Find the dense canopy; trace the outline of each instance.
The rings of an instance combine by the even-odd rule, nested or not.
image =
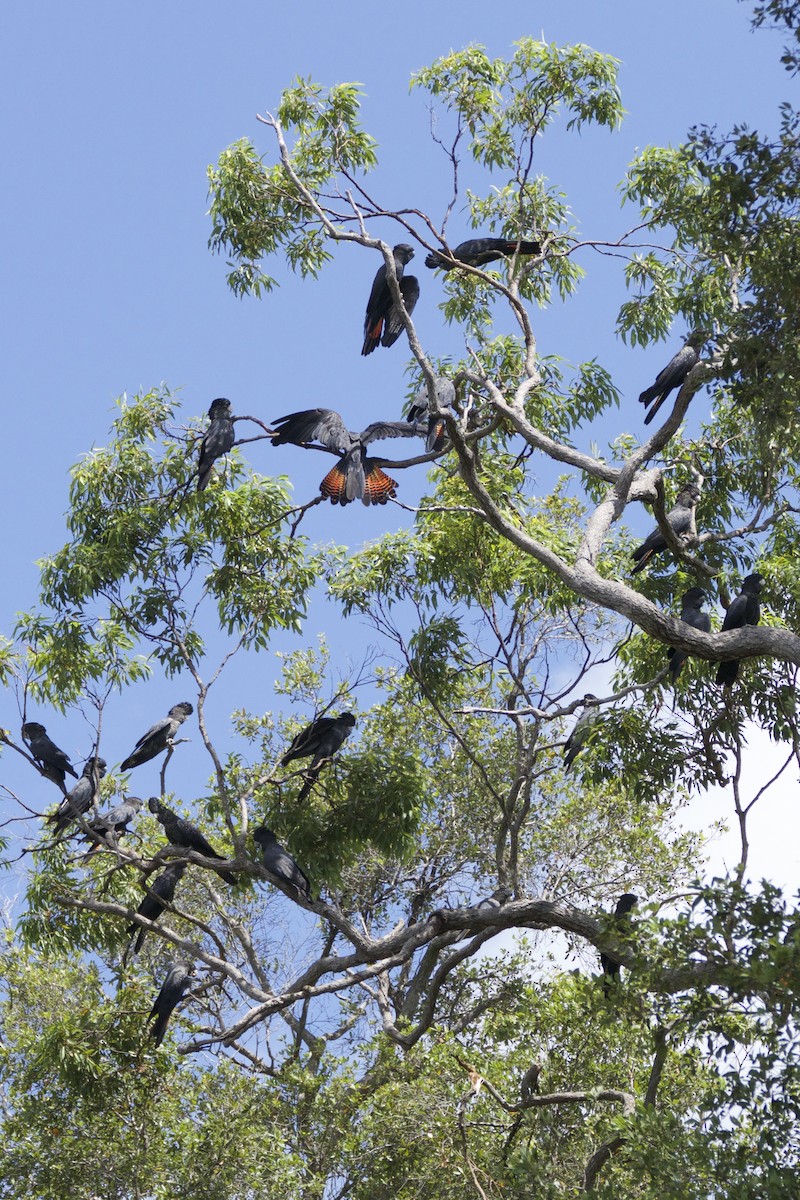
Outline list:
[[[73,467],[66,544],[41,562],[41,591],[0,651],[7,697],[2,760],[27,772],[7,793],[6,858],[26,892],[2,954],[2,1196],[294,1198],[635,1196],[653,1200],[794,1198],[800,1166],[797,1036],[794,1011],[800,992],[796,898],[749,875],[753,807],[782,802],[800,767],[798,577],[798,115],[785,105],[777,131],[693,129],[682,146],[641,150],[621,183],[629,230],[611,244],[580,238],[566,196],[539,168],[547,142],[622,123],[616,59],[587,47],[523,38],[501,59],[473,44],[415,72],[411,87],[428,97],[449,200],[443,212],[425,213],[414,189],[391,203],[380,194],[379,145],[362,124],[360,86],[297,80],[261,119],[264,142],[236,141],[209,170],[211,249],[225,256],[231,290],[280,306],[286,264],[306,282],[305,320],[314,312],[314,281],[342,253],[364,279],[365,336],[396,363],[396,393],[381,396],[366,430],[313,394],[252,414],[233,397],[192,411],[163,385],[120,400],[109,439]],[[629,290],[610,322],[624,344],[651,352],[639,407],[595,357],[576,363],[539,351],[539,313],[572,300],[601,247]],[[681,821],[687,804],[723,788],[739,837],[738,858],[723,877],[704,874],[701,839]],[[351,501],[380,503],[425,491],[378,540],[345,550]],[[321,492],[289,494],[285,453],[295,443],[327,456]],[[797,4],[768,4],[755,15],[786,27],[788,69],[796,68]],[[782,765],[751,789],[746,764],[775,744]],[[327,497],[328,542],[312,543],[308,515]],[[64,722],[83,713],[83,743],[64,744]],[[362,355],[362,308],[341,355]],[[236,698],[255,679],[265,698],[257,709]],[[459,330],[460,355],[441,352],[437,335]],[[132,688],[152,700],[145,716],[128,708]],[[274,702],[268,697],[276,648],[282,657]],[[327,637],[306,636],[320,610]],[[419,334],[420,311],[439,313]]]

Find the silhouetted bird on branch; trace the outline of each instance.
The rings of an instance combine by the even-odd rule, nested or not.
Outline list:
[[[700,631],[708,633],[711,629],[711,618],[709,613],[702,611],[702,606],[707,600],[707,593],[701,587],[694,587],[685,592],[682,598],[682,609],[680,617],[681,621]],[[668,651],[671,680],[674,687],[681,669],[690,655],[687,651],[672,647]]]
[[[320,717],[316,719],[295,736],[288,750],[281,760],[282,767],[298,759],[312,757],[312,762],[305,772],[306,779],[298,797],[298,802],[306,798],[317,779],[321,770],[332,758],[351,734],[356,723],[356,718],[351,712],[345,712],[336,717]]]
[[[610,955],[600,952],[600,964],[604,974],[603,983],[604,994],[608,997],[610,993],[610,986],[618,979],[620,972],[620,964],[617,959]],[[635,894],[626,893],[621,896],[617,902],[613,916],[614,923],[620,928],[624,928],[628,923],[625,919],[638,902],[638,898]]]
[[[27,742],[32,756],[38,763],[44,775],[64,791],[66,774],[79,778],[66,753],[56,746],[47,735],[45,727],[37,722],[27,722],[22,727],[22,737]]]
[[[234,425],[231,415],[231,402],[224,398],[217,398],[212,403],[208,411],[211,421],[202,441],[199,454],[197,490],[199,492],[205,489],[209,481],[215,461],[230,451],[235,440]]]
[[[69,824],[88,812],[95,802],[100,781],[106,774],[106,762],[103,758],[93,757],[88,760],[83,769],[82,776],[61,802],[57,810],[48,817],[48,822],[54,824],[56,834],[61,834]]]
[[[743,582],[740,593],[732,602],[726,613],[721,631],[744,628],[749,625],[754,626],[759,623],[761,614],[760,597],[765,581],[764,576],[756,572],[746,577]],[[737,678],[740,664],[740,660],[732,660],[719,663],[716,679],[716,683],[721,686],[731,686]]]
[[[522,1102],[527,1102],[534,1095],[540,1091],[540,1086],[539,1081],[542,1070],[542,1063],[536,1060],[525,1072],[520,1082],[520,1091]]]
[[[186,868],[186,864],[177,862],[169,864],[150,886],[137,910],[137,914],[151,921],[158,921],[165,910],[166,905],[172,903],[176,887]],[[138,954],[148,931],[134,922],[126,929],[130,937],[138,930],[133,952]]]
[[[450,271],[462,264],[474,267],[481,267],[505,257],[510,257],[514,255],[540,255],[542,249],[541,242],[534,240],[524,240],[520,241],[494,237],[484,237],[466,240],[455,247],[452,253],[453,262],[444,252],[433,251],[427,255],[425,261],[426,267]]]
[[[181,817],[161,803],[157,797],[151,797],[148,802],[148,807],[162,826],[169,842],[174,846],[196,851],[206,857],[225,862],[225,856],[219,854],[211,845],[200,830],[190,821]],[[219,874],[223,880],[231,886],[235,886],[237,882],[236,878],[230,871],[220,870]]]
[[[376,421],[359,433],[349,431],[340,415],[332,410],[320,408],[285,415],[272,422],[277,432],[271,439],[273,445],[294,444],[301,446],[316,442],[327,449],[341,453],[342,457],[320,483],[320,492],[334,504],[345,505],[360,498],[365,505],[386,503],[395,493],[397,485],[382,469],[378,462],[366,456],[365,447],[375,441],[391,438],[424,436],[422,429],[405,421]]]
[[[148,1020],[155,1019],[149,1033],[157,1047],[161,1044],[169,1021],[172,1014],[187,990],[191,981],[191,973],[186,964],[182,962],[174,962],[169,965],[169,970],[150,1012]]]
[[[366,310],[364,325],[364,340],[361,353],[363,357],[373,352],[380,342],[385,348],[393,345],[404,328],[399,307],[394,303],[387,280],[386,264],[382,263],[374,278]],[[400,243],[393,248],[395,271],[406,311],[411,314],[419,297],[419,283],[415,276],[404,276],[404,268],[414,255],[414,249],[410,245]]]
[[[644,390],[639,397],[640,403],[652,406],[646,416],[644,424],[649,425],[672,390],[681,387],[689,373],[700,359],[699,351],[709,336],[704,332],[698,331],[690,334],[681,350],[676,353],[667,365],[657,376],[654,384]]]
[[[574,761],[585,745],[593,728],[602,715],[599,707],[594,706],[586,708],[576,722],[564,746],[564,772],[569,772]],[[593,694],[589,693],[584,696],[583,702],[584,706],[590,701],[595,701],[599,698]]]
[[[695,509],[700,497],[700,491],[694,484],[680,492],[673,507],[666,515],[666,520],[678,538],[688,535],[694,536],[696,532],[695,517]],[[634,575],[643,570],[655,555],[667,549],[667,541],[657,525],[641,545],[633,551],[631,557],[637,564],[630,573]]]
[[[513,898],[513,893],[511,889],[505,886],[500,886],[489,896],[482,899],[472,906],[477,912],[483,913],[500,909]]]
[[[309,880],[291,855],[277,840],[273,832],[264,825],[254,830],[253,837],[261,848],[263,864],[267,871],[287,887],[297,897],[313,904],[313,899]]]
[[[155,757],[170,746],[181,725],[194,710],[190,702],[180,702],[169,710],[168,716],[151,727],[137,742],[133,752],[121,763],[121,770],[128,770],[141,765]]]

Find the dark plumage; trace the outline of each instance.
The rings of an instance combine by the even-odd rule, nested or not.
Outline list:
[[[570,734],[564,747],[564,771],[569,772],[574,761],[586,743],[592,729],[601,716],[600,709],[595,706],[586,708],[576,722]],[[583,704],[599,699],[593,694],[589,693],[584,696]]]
[[[760,595],[766,579],[757,571],[744,579],[740,593],[733,601],[727,611],[722,626],[723,631],[742,628],[747,625],[757,625],[760,620]],[[740,664],[739,659],[719,663],[716,679],[716,683],[721,686],[731,686],[737,678]]]
[[[385,322],[384,333],[380,343],[386,348],[392,346],[398,339],[404,330],[401,313],[398,306],[392,305],[389,309]],[[418,279],[414,276],[404,276],[399,282],[399,287],[407,313],[411,315],[419,299],[420,293],[420,287]]]
[[[134,749],[121,765],[121,770],[128,770],[148,762],[169,747],[181,725],[194,710],[190,702],[181,702],[171,708],[167,717],[154,725],[138,740]]]
[[[82,776],[61,802],[57,810],[48,817],[48,821],[54,824],[56,834],[61,834],[69,824],[89,811],[96,799],[99,782],[106,774],[106,760],[94,757],[88,760],[83,769]]]
[[[210,478],[214,462],[219,458],[229,452],[235,440],[234,426],[231,414],[231,405],[229,399],[217,398],[212,403],[208,411],[211,422],[202,440],[199,456],[197,488],[198,492],[205,489]]]
[[[43,774],[63,790],[65,790],[65,778],[68,773],[78,780],[78,776],[65,752],[58,748],[47,735],[45,727],[37,722],[28,722],[22,726],[22,737],[27,742],[32,756],[40,766]]]
[[[424,384],[414,398],[407,414],[407,421],[416,424],[427,418],[426,448],[428,452],[441,449],[446,441],[446,429],[444,421],[434,411],[430,411],[427,384]],[[434,383],[437,406],[441,408],[452,408],[456,398],[455,386],[448,378],[436,375]]]
[[[356,499],[360,499],[364,505],[383,505],[396,495],[397,481],[384,472],[378,460],[367,457],[362,448],[355,448],[340,459],[338,463],[329,471],[320,483],[320,494],[334,505],[345,505]]]
[[[377,461],[366,457],[365,447],[374,441],[390,438],[424,436],[423,430],[404,421],[376,421],[359,433],[350,432],[336,411],[319,408],[285,415],[272,422],[277,431],[271,440],[273,445],[292,444],[303,445],[316,442],[328,449],[341,453],[342,457],[320,483],[320,492],[334,504],[345,504],[360,498],[365,505],[386,503],[387,499],[395,494],[396,484],[381,468]]]
[[[266,870],[290,890],[296,898],[304,899],[309,903],[314,903],[309,880],[291,855],[277,840],[273,832],[265,826],[260,826],[253,833],[254,840],[261,846],[263,864]]]
[[[365,356],[373,352],[381,341],[384,346],[390,346],[396,341],[403,327],[399,308],[394,303],[388,284],[385,262],[379,268],[374,278],[366,310],[364,325],[364,339],[361,354]],[[419,298],[419,284],[415,277],[404,277],[404,268],[414,255],[414,249],[410,245],[400,243],[393,248],[395,273],[406,310],[410,314]]]
[[[539,1092],[540,1088],[539,1081],[542,1069],[542,1063],[536,1060],[525,1072],[520,1082],[520,1092],[523,1102],[530,1100],[533,1095]]]
[[[681,386],[689,373],[699,360],[700,356],[699,351],[709,336],[700,330],[690,335],[681,350],[676,353],[667,365],[657,376],[654,384],[644,390],[639,397],[640,404],[653,405],[645,418],[644,425],[650,424],[671,391]]]
[[[682,599],[681,621],[700,631],[708,633],[711,629],[711,619],[709,613],[702,611],[702,606],[708,598],[705,592],[701,587],[695,587],[685,592]],[[671,647],[668,651],[671,679],[674,686],[683,665],[689,656],[687,651]]]
[[[306,779],[298,797],[298,802],[306,798],[313,786],[323,766],[327,764],[351,734],[356,723],[356,718],[351,712],[345,712],[336,717],[318,717],[295,736],[288,750],[281,760],[282,767],[297,759],[312,758],[312,762],[305,772]]]
[[[172,903],[176,887],[186,868],[186,863],[171,863],[150,885],[137,910],[137,914],[151,921],[157,921],[163,913],[166,905]],[[138,931],[133,951],[138,954],[148,930],[134,922],[126,929],[129,937]]]
[[[88,822],[90,834],[86,834],[84,840],[93,840],[94,843],[87,854],[91,855],[100,848],[102,842],[93,839],[91,835],[105,839],[111,837],[115,840],[126,834],[128,825],[142,807],[143,801],[137,797],[128,797],[121,803],[117,805],[104,814],[100,814],[93,820]]]
[[[695,509],[700,497],[700,492],[696,486],[692,485],[679,494],[673,508],[666,514],[667,522],[679,538],[685,535],[695,536],[696,532],[695,517]],[[667,548],[667,541],[657,525],[643,543],[633,551],[631,556],[637,564],[630,573],[634,575],[643,570],[653,557]]]
[[[455,262],[443,253],[434,251],[426,255],[425,266],[450,271],[462,264],[480,268],[503,257],[510,257],[515,254],[524,255],[540,255],[542,249],[540,241],[519,241],[494,237],[467,239],[458,245],[451,253]]]
[[[149,1033],[158,1047],[162,1042],[170,1017],[188,989],[191,979],[191,973],[186,964],[182,962],[174,962],[169,965],[169,970],[150,1012],[148,1020],[155,1019]]]
[[[600,952],[600,964],[604,974],[603,984],[604,992],[607,997],[610,993],[610,986],[618,978],[620,971],[620,963],[613,957],[602,952]],[[613,922],[622,929],[627,923],[625,919],[638,902],[638,898],[635,894],[626,893],[621,896],[617,902],[613,916]]]
[[[175,846],[195,851],[209,858],[225,862],[225,856],[219,854],[210,844],[203,834],[193,823],[170,810],[155,797],[151,797],[148,802],[148,807],[162,826],[169,842]],[[237,879],[230,871],[219,870],[219,874],[223,880],[231,886],[236,886]]]

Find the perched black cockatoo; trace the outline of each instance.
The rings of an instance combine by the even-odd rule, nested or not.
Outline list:
[[[671,391],[681,386],[689,373],[700,359],[699,351],[708,338],[708,333],[697,331],[690,334],[681,350],[676,353],[667,365],[657,376],[654,384],[644,390],[639,397],[640,404],[653,405],[645,417],[645,426],[651,422]]]
[[[683,594],[682,601],[681,621],[700,631],[708,633],[711,629],[711,618],[709,613],[702,611],[702,606],[707,600],[707,593],[701,587],[693,587]],[[677,679],[683,665],[689,656],[687,651],[672,647],[668,651],[668,658],[670,662],[670,673],[673,687]]]
[[[169,966],[169,970],[150,1012],[148,1020],[155,1019],[149,1033],[158,1047],[162,1042],[170,1017],[188,989],[191,981],[191,972],[184,962],[171,962]]]
[[[600,709],[595,706],[586,708],[576,722],[570,734],[564,747],[564,772],[569,772],[573,763],[585,744],[593,727],[601,717]],[[582,704],[599,699],[593,694],[587,693],[584,697]]]
[[[522,1102],[527,1102],[534,1095],[540,1091],[539,1079],[543,1068],[541,1061],[535,1061],[524,1073],[520,1082],[520,1091]]]
[[[427,384],[424,384],[414,398],[407,414],[407,420],[417,426],[420,421],[427,419],[426,451],[430,452],[442,449],[446,439],[446,429],[444,421],[435,412],[430,411]],[[456,398],[455,386],[448,378],[436,375],[434,384],[437,404],[439,408],[452,408]]]
[[[691,485],[678,495],[675,505],[666,515],[668,523],[678,538],[688,534],[692,536],[696,535],[695,509],[700,497],[699,489],[695,485]],[[634,575],[643,570],[653,557],[667,548],[667,541],[657,525],[643,543],[633,551],[631,556],[637,564],[630,573]]]
[[[610,993],[610,985],[619,977],[620,969],[620,963],[613,957],[602,952],[600,952],[600,964],[604,974],[603,983],[604,992],[607,997]],[[638,897],[630,893],[625,893],[618,899],[613,916],[613,922],[620,927],[624,927],[626,917],[638,902]]]
[[[386,317],[381,345],[386,348],[390,347],[396,342],[404,330],[401,312],[397,305],[391,305]],[[420,285],[416,276],[405,276],[398,282],[405,309],[410,316],[417,304],[420,294]]]
[[[380,343],[387,347],[395,343],[403,328],[400,312],[393,300],[387,280],[386,267],[384,262],[379,268],[374,278],[366,310],[364,325],[364,339],[361,354],[365,356],[373,352]],[[410,245],[401,243],[393,248],[395,271],[405,308],[410,315],[419,297],[419,283],[415,276],[404,276],[404,268],[414,255],[414,249]]]
[[[203,491],[208,484],[215,461],[230,451],[235,440],[234,425],[231,413],[231,402],[224,398],[216,398],[212,403],[208,411],[210,423],[201,443],[198,467],[197,491]]]
[[[99,782],[106,774],[106,761],[98,757],[93,757],[88,760],[83,769],[82,776],[61,802],[57,810],[48,817],[48,821],[54,824],[56,834],[62,833],[70,823],[88,812],[96,800]]]
[[[722,631],[742,628],[747,625],[757,625],[760,620],[760,595],[765,582],[764,576],[756,572],[746,577],[743,582],[740,593],[732,602],[726,613],[722,627]],[[739,660],[731,660],[719,663],[716,679],[716,683],[721,686],[731,686],[737,678],[740,664]]]
[[[134,749],[121,765],[121,770],[128,770],[146,763],[168,748],[181,725],[194,710],[190,702],[181,702],[171,708],[167,717],[154,725],[138,740]]]
[[[298,897],[312,904],[313,899],[309,880],[291,855],[277,840],[273,832],[265,826],[260,826],[253,833],[254,840],[261,846],[263,864],[267,871],[286,886]]]
[[[121,803],[117,805],[104,814],[100,814],[88,824],[92,834],[104,839],[109,838],[114,841],[127,833],[127,827],[142,807],[143,801],[137,797],[128,797]],[[83,838],[94,842],[86,857],[91,855],[99,849],[103,843],[92,838],[91,834],[87,833]]]
[[[341,747],[346,739],[352,732],[356,722],[355,716],[348,711],[336,717],[318,717],[294,737],[289,749],[280,761],[283,766],[297,759],[312,758],[312,762],[305,772],[306,780],[298,797],[298,802],[303,800],[310,792],[321,770]]]
[[[151,797],[148,802],[148,807],[162,826],[169,842],[175,846],[193,850],[209,858],[225,862],[225,856],[221,855],[213,848],[200,830],[190,821],[181,817],[161,803],[157,797]],[[237,881],[235,876],[229,871],[219,870],[220,877],[231,886],[235,886]]]
[[[342,457],[320,483],[321,494],[336,504],[344,505],[360,498],[365,505],[386,503],[396,490],[396,482],[385,473],[377,461],[366,457],[365,447],[374,441],[390,438],[426,436],[426,427],[402,421],[375,421],[360,433],[349,432],[338,412],[326,409],[312,409],[286,415],[272,422],[277,431],[271,440],[273,445],[292,444],[301,445],[316,442],[328,449],[341,453]]]
[[[488,897],[483,898],[472,907],[479,912],[486,912],[495,910],[500,908],[511,900],[513,893],[511,889],[505,886],[500,886]]]
[[[494,237],[467,239],[455,247],[452,253],[452,259],[443,253],[435,251],[426,255],[425,264],[428,268],[437,268],[447,271],[452,270],[462,264],[475,267],[482,267],[503,257],[511,257],[515,254],[522,255],[540,255],[542,249],[540,241],[531,240],[518,241]]]
[[[22,737],[28,744],[32,757],[36,760],[45,776],[65,791],[65,778],[67,773],[78,780],[78,775],[65,752],[58,748],[47,735],[45,727],[37,722],[27,722],[22,727]]]
[[[176,887],[186,868],[186,863],[175,862],[168,865],[150,885],[137,910],[137,914],[151,921],[157,921],[163,913],[166,905],[172,903]],[[133,950],[134,954],[139,952],[147,932],[145,928],[134,922],[127,929],[129,937],[138,931]]]

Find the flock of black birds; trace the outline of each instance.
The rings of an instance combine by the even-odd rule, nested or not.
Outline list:
[[[342,456],[320,484],[321,495],[342,506],[358,498],[365,504],[384,503],[395,494],[396,482],[383,472],[381,462],[367,457],[366,446],[386,438],[423,436],[428,452],[439,451],[446,445],[445,425],[438,413],[430,411],[426,387],[414,399],[405,421],[375,421],[358,434],[348,430],[340,414],[322,407],[277,417],[270,432],[272,444],[318,445]],[[62,789],[64,799],[47,819],[59,841],[77,824],[84,840],[91,844],[85,860],[102,847],[114,848],[142,807],[142,799],[130,796],[104,814],[96,812],[99,786],[108,764],[96,754],[89,758],[79,778],[67,755],[52,742],[41,723],[25,722],[21,733],[40,772]],[[297,802],[307,799],[322,769],[331,761],[352,731],[357,718],[346,711],[335,717],[319,716],[295,737],[279,765],[309,758]],[[462,265],[482,267],[501,258],[541,254],[541,242],[485,237],[466,240],[449,253],[434,251],[425,258],[426,267],[450,271]],[[395,343],[404,329],[401,311],[391,296],[385,264],[375,274],[366,309],[362,356]],[[226,862],[191,821],[179,816],[153,796],[147,806],[161,825],[171,848],[202,855],[229,886],[236,886],[236,874],[221,864]],[[293,899],[314,904],[310,881],[294,859],[264,824],[252,833],[268,875]],[[146,889],[128,933],[138,954],[149,928],[171,907],[188,861],[171,861]],[[236,439],[230,400],[217,397],[209,408],[210,422],[200,445],[196,489],[203,492],[211,478],[215,462],[230,451]],[[644,423],[650,423],[670,393],[681,386],[696,363],[707,335],[695,332],[638,399],[649,408]],[[190,702],[179,702],[138,740],[133,750],[121,763],[121,771],[132,770],[173,749],[181,726],[194,711]],[[160,1045],[172,1013],[191,987],[192,975],[189,963],[173,962],[150,1012],[154,1044]],[[744,580],[740,594],[727,609],[723,630],[758,624],[763,576],[755,572]],[[564,746],[564,770],[569,771],[601,716],[592,693],[584,696],[584,709]],[[701,493],[694,483],[681,492],[666,518],[677,538],[696,534],[695,511]],[[415,251],[407,244],[394,246],[394,268],[406,313],[411,314],[420,296],[419,281],[404,272]],[[710,615],[701,608],[708,598],[702,587],[692,587],[682,597],[681,620],[696,629],[710,632]],[[669,546],[658,526],[632,554],[635,575]],[[436,402],[440,409],[450,408],[457,398],[452,380],[435,377]],[[479,913],[501,907],[512,898],[510,889],[502,887],[474,906]],[[608,954],[600,954],[606,992],[619,973],[619,962]],[[638,900],[628,892],[619,899],[612,920],[620,926]],[[729,687],[738,676],[738,662],[720,663],[716,682]],[[669,649],[669,671],[674,684],[686,659],[687,652]],[[78,780],[71,791],[65,790],[67,774]]]
[[[359,498],[365,504],[384,504],[396,494],[397,482],[384,472],[381,460],[367,457],[366,448],[374,442],[391,438],[425,437],[427,453],[442,451],[446,445],[446,428],[439,412],[452,407],[457,397],[454,383],[442,375],[434,380],[436,408],[431,411],[427,387],[422,387],[412,402],[405,421],[380,420],[372,423],[359,433],[348,430],[340,413],[322,408],[299,411],[274,419],[271,440],[273,445],[317,446],[342,455],[320,483],[321,496],[343,506]],[[484,237],[465,240],[449,253],[434,250],[424,259],[428,268],[450,271],[462,266],[483,267],[502,258],[542,254],[540,241]],[[385,262],[375,274],[366,308],[362,356],[372,353],[379,345],[394,345],[403,329],[401,310],[391,295]],[[671,393],[680,388],[699,361],[708,333],[692,330],[681,348],[638,397],[647,410],[644,423],[649,425]],[[217,398],[209,409],[210,424],[200,446],[197,489],[205,489],[215,460],[229,451],[234,443],[234,423],[228,399]],[[759,623],[763,576],[755,572],[745,579],[741,593],[727,610],[722,629],[727,630]],[[678,540],[697,536],[695,514],[701,491],[693,482],[681,491],[665,519]],[[393,248],[394,267],[404,307],[410,316],[420,295],[419,279],[404,272],[415,252],[411,245],[400,243]],[[681,619],[696,629],[710,633],[710,616],[701,609],[709,596],[697,586],[684,593]],[[632,553],[632,576],[639,573],[670,546],[658,525]],[[716,683],[729,687],[738,676],[738,662],[720,663]],[[685,652],[669,650],[670,675],[674,684],[687,657]],[[585,726],[578,726],[575,732],[579,738]]]
[[[271,441],[274,446],[289,444],[325,449],[340,454],[340,459],[319,484],[321,497],[342,506],[359,499],[364,505],[384,504],[396,494],[397,482],[384,472],[382,460],[366,456],[366,447],[377,441],[393,438],[424,437],[427,453],[442,451],[446,442],[444,421],[429,409],[427,387],[422,387],[414,399],[405,421],[377,420],[360,432],[350,431],[339,413],[323,407],[291,413],[274,419]],[[462,241],[451,253],[431,252],[424,261],[429,268],[450,271],[460,266],[481,267],[505,257],[540,255],[542,248],[541,242],[485,237]],[[384,262],[374,276],[365,314],[362,356],[370,355],[378,346],[391,347],[404,330],[401,310],[392,297]],[[197,491],[205,490],[215,461],[231,450],[235,439],[230,400],[217,397],[209,408],[210,423],[201,444],[197,480]],[[400,243],[393,248],[394,268],[406,314],[411,315],[421,294],[418,278],[405,274],[405,268],[415,254],[412,246]],[[455,385],[444,376],[434,381],[438,408],[450,408],[456,399]]]
[[[79,778],[67,754],[54,743],[39,722],[24,722],[22,735],[41,774],[56,784],[64,794],[56,810],[46,817],[57,843],[76,830],[90,846],[85,862],[100,848],[114,849],[144,804],[140,797],[130,796],[106,812],[96,812],[100,781],[106,776],[107,762],[96,754],[88,759]],[[335,717],[320,716],[297,734],[279,764],[285,766],[298,760],[311,759],[310,766],[302,769],[303,781],[297,802],[307,798],[322,771],[352,732],[357,718],[346,711]],[[178,851],[202,855],[230,887],[237,886],[237,876],[223,864],[227,862],[194,823],[171,810],[156,797],[150,797],[147,808],[164,830],[168,845]],[[139,954],[150,926],[172,907],[176,891],[189,862],[174,859],[149,883],[144,884],[145,894],[136,911],[137,918],[127,928],[133,954]],[[314,904],[310,882],[300,867],[267,826],[261,824],[252,834],[260,849],[262,863],[271,879],[294,900]],[[175,748],[180,727],[194,711],[191,703],[184,701],[173,706],[166,717],[152,726],[137,742],[132,752],[121,762],[121,771],[134,769]],[[190,966],[182,961],[168,964],[168,972],[149,1017],[155,1018],[150,1032],[157,1046],[162,1042],[170,1016],[188,990],[192,979]],[[67,793],[66,775],[76,778],[78,783]]]
[[[760,597],[765,581],[761,573],[752,573],[744,579],[739,595],[732,601],[723,620],[722,631],[742,628],[747,625],[757,625],[760,620]],[[682,597],[681,620],[699,631],[708,633],[712,630],[710,614],[701,610],[708,597],[701,587],[692,587]],[[719,663],[716,678],[716,685],[730,687],[737,679],[740,665],[738,659]],[[668,652],[671,678],[674,684],[682,667],[689,655],[686,651],[671,648]]]

